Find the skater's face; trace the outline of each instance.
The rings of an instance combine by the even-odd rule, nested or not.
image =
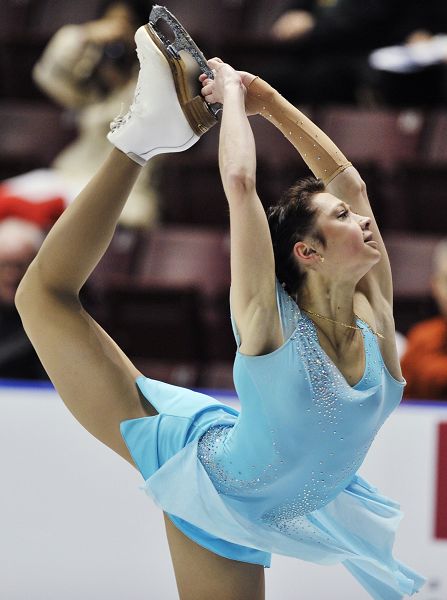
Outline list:
[[[325,245],[315,249],[324,260],[321,265],[327,276],[359,279],[369,271],[380,259],[381,255],[378,249],[378,244],[374,239],[370,230],[371,218],[355,213],[347,203],[327,192],[315,194],[312,201],[317,210],[316,228],[325,241]]]

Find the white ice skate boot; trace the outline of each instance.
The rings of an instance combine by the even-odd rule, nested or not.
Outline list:
[[[148,24],[139,28],[135,34],[140,70],[134,98],[127,114],[117,117],[111,124],[111,130],[107,137],[112,144],[140,165],[144,165],[149,159],[158,154],[183,151],[197,142],[201,136],[217,122],[217,113],[221,109],[220,105],[208,105],[200,95],[193,97],[189,93],[185,63],[179,55],[180,50],[188,51],[208,78],[213,76],[202,53],[181,25],[164,7],[154,6],[151,12]],[[176,40],[172,43],[156,28],[159,20],[165,21],[171,27]]]

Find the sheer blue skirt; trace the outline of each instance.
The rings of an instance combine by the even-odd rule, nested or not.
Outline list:
[[[240,500],[218,492],[198,456],[199,439],[213,426],[234,426],[238,420],[238,411],[208,396],[140,376],[136,385],[159,413],[155,416],[125,421],[121,424],[121,432],[131,454],[145,481],[143,489],[185,535],[201,546],[223,557],[270,567],[271,553],[277,553],[321,564],[343,564],[375,600],[398,600],[419,590],[425,582],[425,578],[393,557],[392,552],[396,530],[403,515],[398,504],[385,496],[357,474],[337,497],[326,505],[300,518],[296,525],[296,534],[276,530],[254,518],[250,520],[249,507],[240,508]],[[253,430],[246,435],[257,435]]]

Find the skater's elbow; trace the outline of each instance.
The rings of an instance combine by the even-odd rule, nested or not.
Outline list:
[[[37,257],[27,269],[17,288],[14,301],[17,310],[23,320],[30,313],[34,313],[36,306],[49,301],[51,298],[59,300],[78,299],[77,294],[58,285],[53,281],[48,281],[45,275],[45,271],[39,263],[39,259]]]
[[[14,298],[14,303],[20,315],[26,308],[26,306],[32,303],[35,296],[35,283],[36,278],[35,273],[35,264],[36,258],[30,263],[17,286]]]
[[[28,268],[21,280],[16,291],[14,301],[17,310],[22,317],[26,312],[28,307],[31,306],[36,299],[39,287],[35,272],[35,268],[32,263]]]
[[[224,184],[228,197],[232,198],[235,197],[245,197],[250,196],[256,187],[256,182],[255,173],[250,170],[234,169],[229,169],[224,173],[222,173]]]

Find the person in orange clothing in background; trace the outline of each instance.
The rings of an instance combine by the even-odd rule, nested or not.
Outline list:
[[[405,353],[401,361],[403,374],[408,383],[405,389],[405,396],[409,398],[447,399],[447,238],[439,243],[435,249],[433,266],[434,270],[432,280],[432,293],[439,309],[440,315],[417,324],[409,331],[407,345]]]

